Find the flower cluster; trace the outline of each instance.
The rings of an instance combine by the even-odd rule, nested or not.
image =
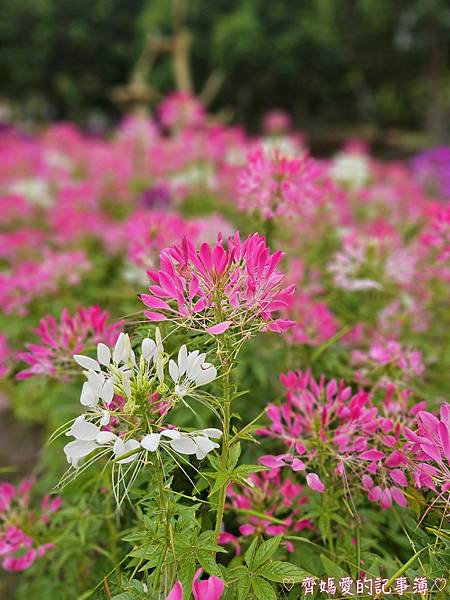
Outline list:
[[[61,500],[58,496],[51,499],[47,496],[42,499],[38,515],[30,509],[30,494],[34,484],[33,480],[24,480],[16,487],[9,483],[0,483],[0,547],[1,565],[5,571],[23,571],[27,569],[38,559],[42,557],[50,550],[54,548],[54,544],[41,542],[52,516],[61,507]]]
[[[37,375],[44,375],[52,377],[65,376],[72,363],[71,358],[72,354],[79,353],[103,340],[109,345],[115,343],[124,325],[123,321],[109,323],[109,313],[98,306],[94,306],[87,308],[79,308],[72,316],[65,308],[62,312],[58,323],[52,315],[42,318],[39,325],[35,330],[36,335],[41,339],[39,344],[26,343],[27,351],[18,353],[16,358],[26,363],[28,367],[17,374],[17,379],[25,379]]]
[[[264,219],[271,219],[275,217],[290,217],[310,213],[322,204],[327,192],[327,185],[324,170],[318,163],[309,157],[289,159],[276,152],[270,157],[261,148],[248,155],[247,165],[240,170],[238,181],[238,196],[240,207],[247,212],[258,210]]]
[[[346,493],[352,495],[354,489],[361,488],[367,492],[369,500],[380,503],[383,508],[389,508],[394,501],[401,506],[406,506],[407,502],[403,490],[408,484],[406,467],[411,458],[404,434],[405,423],[412,423],[412,415],[400,423],[397,414],[389,414],[387,407],[383,413],[372,403],[369,393],[360,391],[353,395],[351,388],[343,383],[332,380],[328,382],[322,377],[318,382],[312,378],[309,372],[291,372],[280,377],[287,390],[286,402],[279,406],[271,404],[267,411],[271,424],[270,428],[259,431],[261,435],[275,438],[282,442],[287,450],[285,454],[261,457],[262,464],[272,468],[290,466],[294,472],[305,472],[307,485],[312,489],[321,493],[336,481],[341,481]]]
[[[169,371],[173,384],[173,390],[165,384],[165,367],[167,360],[160,334],[157,328],[156,341],[146,337],[141,344],[140,355],[137,359],[127,334],[121,333],[112,351],[105,343],[99,343],[97,347],[97,359],[84,355],[74,355],[75,362],[83,368],[87,381],[83,384],[80,402],[88,411],[76,418],[66,435],[75,438],[64,446],[64,451],[70,465],[78,470],[81,461],[93,453],[87,465],[107,454],[116,464],[123,465],[142,459],[146,452],[154,452],[163,448],[168,454],[195,455],[200,461],[210,452],[220,446],[211,440],[221,438],[221,431],[214,428],[185,432],[164,424],[163,420],[168,411],[176,402],[196,393],[196,388],[206,385],[216,378],[217,372],[214,366],[206,361],[206,355],[195,351],[189,352],[184,344],[178,352],[178,363],[170,358]],[[122,402],[113,402],[115,396],[122,398]]]
[[[202,329],[214,334],[219,334],[232,327],[244,333],[267,326],[272,332],[287,329],[293,322],[275,317],[277,312],[286,307],[289,298],[295,290],[293,286],[285,287],[283,275],[277,268],[283,256],[282,252],[270,253],[264,238],[255,233],[242,242],[237,232],[225,245],[221,239],[214,245],[202,244],[199,250],[187,239],[161,253],[160,270],[147,272],[152,283],[149,288],[150,294],[141,294],[141,299],[150,310],[144,313],[151,321],[159,321],[169,319],[182,321],[194,328]]]
[[[254,473],[249,477],[248,486],[229,486],[228,496],[230,500],[229,509],[237,512],[239,522],[244,523],[239,526],[239,532],[244,538],[259,535],[273,536],[280,535],[294,535],[303,530],[312,528],[312,523],[308,520],[301,517],[305,510],[304,506],[307,502],[307,498],[303,493],[303,487],[294,480],[282,475],[282,468],[274,468],[269,471]],[[229,543],[229,534],[224,532],[220,539],[221,543]],[[295,548],[291,542],[286,541],[286,548],[291,552]]]

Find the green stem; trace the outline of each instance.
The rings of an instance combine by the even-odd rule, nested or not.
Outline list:
[[[160,507],[163,517],[162,521],[166,527],[166,538],[168,538],[167,533],[168,512],[168,508],[167,501],[164,494],[164,486],[162,477],[159,466],[155,469],[160,501]],[[155,594],[157,594],[162,570],[162,566],[166,557],[168,545],[166,543],[165,551],[161,553],[158,562],[154,571],[155,577],[153,584],[153,590]]]
[[[229,444],[230,438],[229,434],[230,426],[231,414],[230,379],[229,370],[227,370],[223,378],[223,398],[224,402],[223,411],[223,422],[224,428],[223,435],[222,452],[220,462],[221,468],[223,472],[227,471],[229,451]],[[224,512],[228,482],[227,479],[219,490],[218,505],[217,510],[215,532],[216,544],[219,538]]]

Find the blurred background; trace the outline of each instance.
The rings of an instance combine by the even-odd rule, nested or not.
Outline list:
[[[450,114],[450,6],[447,0],[281,0],[170,0],[11,0],[0,7],[0,120],[36,123],[52,120],[73,120],[91,130],[103,130],[116,123],[124,112],[153,106],[165,93],[176,88],[198,93],[220,120],[243,124],[251,131],[258,130],[263,113],[275,106],[292,113],[295,125],[307,134],[314,152],[328,154],[345,138],[356,136],[368,139],[381,154],[407,155],[423,147],[448,142]]]

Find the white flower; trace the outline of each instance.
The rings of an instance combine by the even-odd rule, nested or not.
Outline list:
[[[206,354],[200,354],[198,349],[188,353],[186,345],[183,345],[180,349],[178,355],[178,365],[172,358],[169,362],[169,373],[175,384],[175,393],[181,397],[183,397],[197,387],[205,385],[213,381],[217,375],[217,370],[212,364],[205,361]]]
[[[64,450],[68,461],[74,468],[78,468],[79,460],[87,456],[98,447],[96,441],[97,436],[100,432],[100,428],[92,423],[85,420],[85,416],[81,414],[74,422],[66,435],[73,436],[75,440],[65,445]]]
[[[330,169],[330,176],[336,181],[352,190],[357,190],[362,188],[368,182],[370,175],[370,166],[368,158],[365,155],[357,153],[342,152],[336,156]]]
[[[210,438],[216,439],[221,437],[222,433],[219,429],[210,428],[189,433],[181,432],[177,430],[170,429],[164,430],[159,433],[152,433],[145,436],[141,441],[141,446],[149,452],[153,452],[157,450],[162,442],[169,445],[171,449],[180,454],[187,455],[195,455],[201,461],[208,453],[217,448],[219,448],[219,444],[212,442]]]
[[[113,452],[116,458],[127,454],[130,452],[134,451],[141,447],[140,443],[134,439],[130,439],[124,442],[121,438],[117,437],[114,443],[113,448]],[[132,462],[138,458],[138,454],[137,452],[127,457],[117,461],[120,464],[127,464]]]
[[[122,362],[128,366],[131,362],[131,366],[136,364],[135,357],[134,353],[131,347],[131,343],[129,337],[129,335],[122,332],[119,336],[115,345],[113,353],[113,361],[116,366],[121,362]]]
[[[19,180],[10,185],[10,190],[14,193],[22,196],[31,204],[45,208],[50,207],[53,203],[53,198],[49,184],[45,179],[36,177]]]

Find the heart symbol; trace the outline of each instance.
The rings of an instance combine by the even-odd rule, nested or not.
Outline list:
[[[284,578],[282,583],[285,588],[289,591],[292,589],[295,583],[295,582],[294,578]]]
[[[436,578],[434,581],[434,586],[432,586],[438,590],[436,591],[443,591],[447,584],[447,579],[442,577],[440,578]]]

